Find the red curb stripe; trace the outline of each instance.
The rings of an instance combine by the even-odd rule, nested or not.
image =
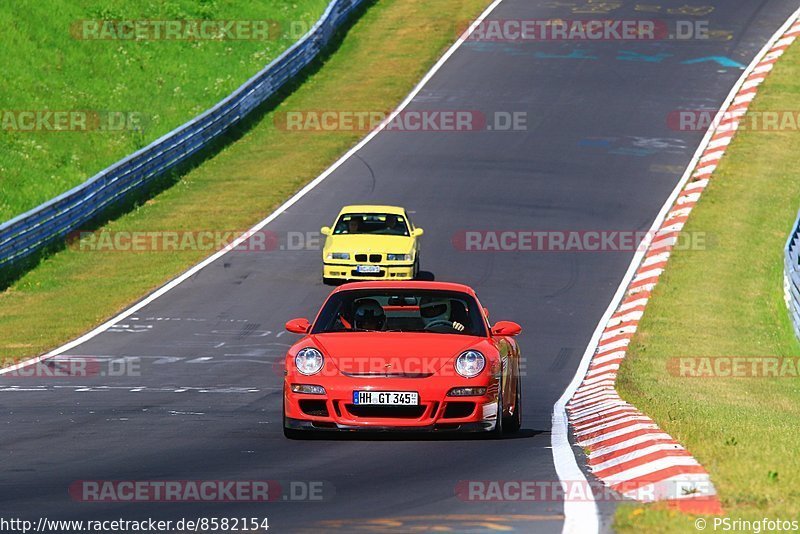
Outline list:
[[[601,455],[593,456],[589,457],[589,465],[598,465],[608,460],[620,457],[630,453],[652,445],[663,444],[673,444],[677,447],[681,446],[675,441],[671,439],[661,438],[654,438],[643,443],[627,447]]]
[[[607,439],[588,446],[589,451],[593,451],[615,445],[636,437],[660,431],[658,428],[653,428],[649,429],[642,429],[630,432],[623,435]]]
[[[668,508],[680,511],[684,513],[696,515],[715,515],[719,516],[724,515],[724,512],[721,503],[715,494],[710,496],[690,497],[678,499],[669,499],[664,502]]]
[[[594,417],[578,422],[573,425],[576,429],[585,429],[597,424],[601,424],[603,420],[627,416],[634,416],[641,412],[632,407],[631,407],[629,408],[622,408],[600,416]]]

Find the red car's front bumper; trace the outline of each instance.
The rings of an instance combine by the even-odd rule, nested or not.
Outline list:
[[[499,380],[495,378],[455,381],[450,377],[404,378],[391,378],[377,377],[368,379],[343,376],[317,380],[312,376],[289,376],[284,384],[286,427],[294,429],[323,430],[422,431],[490,431],[494,429],[497,416]],[[360,390],[411,392],[419,392],[419,406],[362,406],[353,404],[353,392]],[[447,396],[448,392],[455,387],[487,387],[486,394],[481,396],[455,397]],[[291,391],[291,384],[319,385],[325,388],[325,395],[300,394]]]

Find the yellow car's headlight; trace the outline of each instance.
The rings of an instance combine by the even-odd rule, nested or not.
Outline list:
[[[390,261],[411,261],[412,257],[411,254],[388,254],[387,256],[387,260]]]
[[[350,260],[350,254],[348,253],[328,253],[326,257],[329,260]]]

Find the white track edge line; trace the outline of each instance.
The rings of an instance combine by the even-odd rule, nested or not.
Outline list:
[[[625,296],[626,291],[649,247],[649,241],[646,247],[638,247],[629,267],[607,309],[601,318],[592,336],[573,379],[555,404],[553,408],[551,442],[556,470],[561,480],[587,481],[578,464],[569,441],[569,432],[566,405],[577,390],[588,369],[605,327]],[[708,146],[714,133],[714,125],[722,118],[748,77],[782,35],[786,33],[800,15],[799,8],[787,20],[756,55],[734,86],[722,104],[683,175],[663,206],[646,236],[644,240],[649,240],[662,223],[688,181],[691,177],[702,155]],[[565,502],[565,519],[563,533],[599,532],[599,514],[595,500],[580,502]]]

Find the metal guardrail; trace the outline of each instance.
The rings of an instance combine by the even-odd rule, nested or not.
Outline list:
[[[272,96],[315,58],[352,11],[366,0],[332,0],[319,20],[307,34],[234,92],[210,109],[143,148],[107,168],[71,190],[5,223],[0,226],[0,268],[6,267],[48,245],[62,239],[107,209],[125,200],[128,195],[169,172],[199,150],[207,146],[244,118],[255,108]]]
[[[785,246],[784,281],[785,298],[796,335],[800,340],[800,213],[797,219]]]

